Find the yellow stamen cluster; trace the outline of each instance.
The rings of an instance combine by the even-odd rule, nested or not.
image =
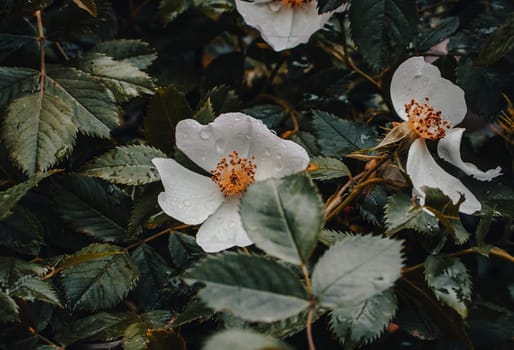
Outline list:
[[[311,0],[278,0],[280,1],[285,5],[286,5],[292,8],[301,6],[307,3],[311,2]]]
[[[441,117],[441,111],[435,111],[433,107],[428,104],[429,98],[425,97],[426,102],[422,104],[413,99],[409,103],[405,105],[405,111],[408,116],[408,125],[416,134],[425,139],[436,140],[445,137],[446,133],[446,130],[450,128],[448,121],[442,120]]]
[[[223,157],[217,164],[216,168],[210,171],[212,175],[211,178],[218,186],[223,193],[227,196],[243,192],[249,185],[255,181],[255,174],[257,166],[251,161],[255,158],[251,156],[251,160],[245,157],[240,158],[238,152],[234,150],[228,155],[228,159]]]

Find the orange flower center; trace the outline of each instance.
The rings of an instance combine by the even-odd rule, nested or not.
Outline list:
[[[253,162],[254,156],[249,159],[245,157],[240,158],[238,152],[234,150],[228,156],[228,158],[222,158],[217,164],[216,168],[210,171],[212,175],[211,178],[218,186],[225,196],[233,195],[245,191],[248,186],[255,181],[255,174],[257,166]]]
[[[413,99],[409,103],[405,105],[405,111],[408,116],[408,125],[417,135],[425,139],[436,140],[445,137],[446,133],[446,130],[450,128],[449,122],[441,119],[441,111],[435,111],[433,107],[428,104],[429,98],[425,97],[426,102],[422,104]]]
[[[292,8],[301,6],[307,3],[311,2],[311,0],[278,0],[280,1],[285,5],[286,5]]]

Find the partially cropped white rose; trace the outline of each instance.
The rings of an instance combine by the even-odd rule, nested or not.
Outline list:
[[[276,51],[280,51],[298,46],[300,44],[308,42],[312,34],[322,28],[334,13],[343,10],[345,6],[345,4],[334,11],[327,12],[320,15],[317,10],[317,1],[301,0],[255,0],[251,2],[239,0],[235,0],[236,8],[247,24],[254,27],[260,32],[263,39]]]
[[[481,205],[473,193],[464,186],[462,182],[442,169],[434,160],[427,147],[426,140],[438,140],[437,151],[439,156],[460,169],[465,173],[481,181],[488,181],[502,174],[500,167],[481,172],[474,164],[463,162],[460,155],[460,145],[465,128],[455,128],[464,118],[467,110],[463,90],[446,79],[442,78],[437,67],[424,61],[423,57],[414,57],[405,61],[398,67],[393,76],[390,90],[392,103],[397,114],[404,119],[416,137],[409,149],[406,168],[413,184],[413,191],[423,205],[425,196],[422,189],[423,186],[438,188],[444,193],[456,204],[462,193],[465,197],[465,201],[460,205],[460,211],[467,214],[471,214],[481,209]]]
[[[176,127],[176,139],[177,147],[199,166],[208,172],[210,176],[201,175],[183,167],[173,159],[157,158],[152,160],[160,175],[165,191],[158,196],[158,203],[166,214],[184,223],[194,225],[203,223],[196,235],[197,242],[205,252],[217,252],[235,246],[247,246],[252,244],[242,225],[239,213],[239,204],[241,195],[251,183],[272,178],[280,178],[303,170],[308,166],[309,158],[304,148],[294,142],[282,139],[270,131],[261,121],[242,113],[224,113],[207,125],[203,125],[192,119],[181,120]]]

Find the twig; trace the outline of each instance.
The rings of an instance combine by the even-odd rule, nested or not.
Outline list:
[[[38,39],[40,43],[40,94],[42,98],[44,91],[44,86],[46,73],[45,62],[45,38],[44,34],[42,21],[41,10],[36,10],[35,15],[37,21],[38,35]]]
[[[294,107],[285,100],[275,96],[268,94],[264,93],[260,95],[259,94],[259,98],[266,100],[270,100],[280,106],[285,112],[289,114],[290,117],[293,124],[293,130],[288,130],[284,132],[279,136],[282,138],[289,138],[290,136],[299,132],[299,126],[297,116],[299,113]]]
[[[312,334],[312,324],[314,312],[314,305],[309,306],[309,310],[306,322],[306,331],[309,349],[310,350],[316,350]]]
[[[28,331],[32,334],[38,337],[41,341],[55,349],[64,349],[64,346],[60,346],[54,343],[50,340],[44,336],[40,334],[32,327],[28,327]]]
[[[153,235],[146,238],[141,241],[132,244],[127,247],[126,246],[126,250],[131,250],[142,245],[152,241],[164,235],[172,232],[172,231],[184,229],[189,227],[192,225],[182,224],[177,226],[169,228],[163,229],[165,230],[160,231]]]

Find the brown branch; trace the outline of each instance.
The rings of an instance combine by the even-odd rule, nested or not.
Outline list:
[[[40,43],[40,94],[42,98],[44,91],[44,86],[46,73],[45,62],[45,39],[42,21],[41,10],[36,10],[35,15],[37,21],[38,35],[38,39]]]
[[[126,250],[131,250],[142,245],[152,241],[164,235],[172,232],[172,231],[184,229],[189,227],[192,225],[183,224],[168,228],[158,232],[157,233],[142,240],[138,242],[132,244],[127,247],[126,246]]]

